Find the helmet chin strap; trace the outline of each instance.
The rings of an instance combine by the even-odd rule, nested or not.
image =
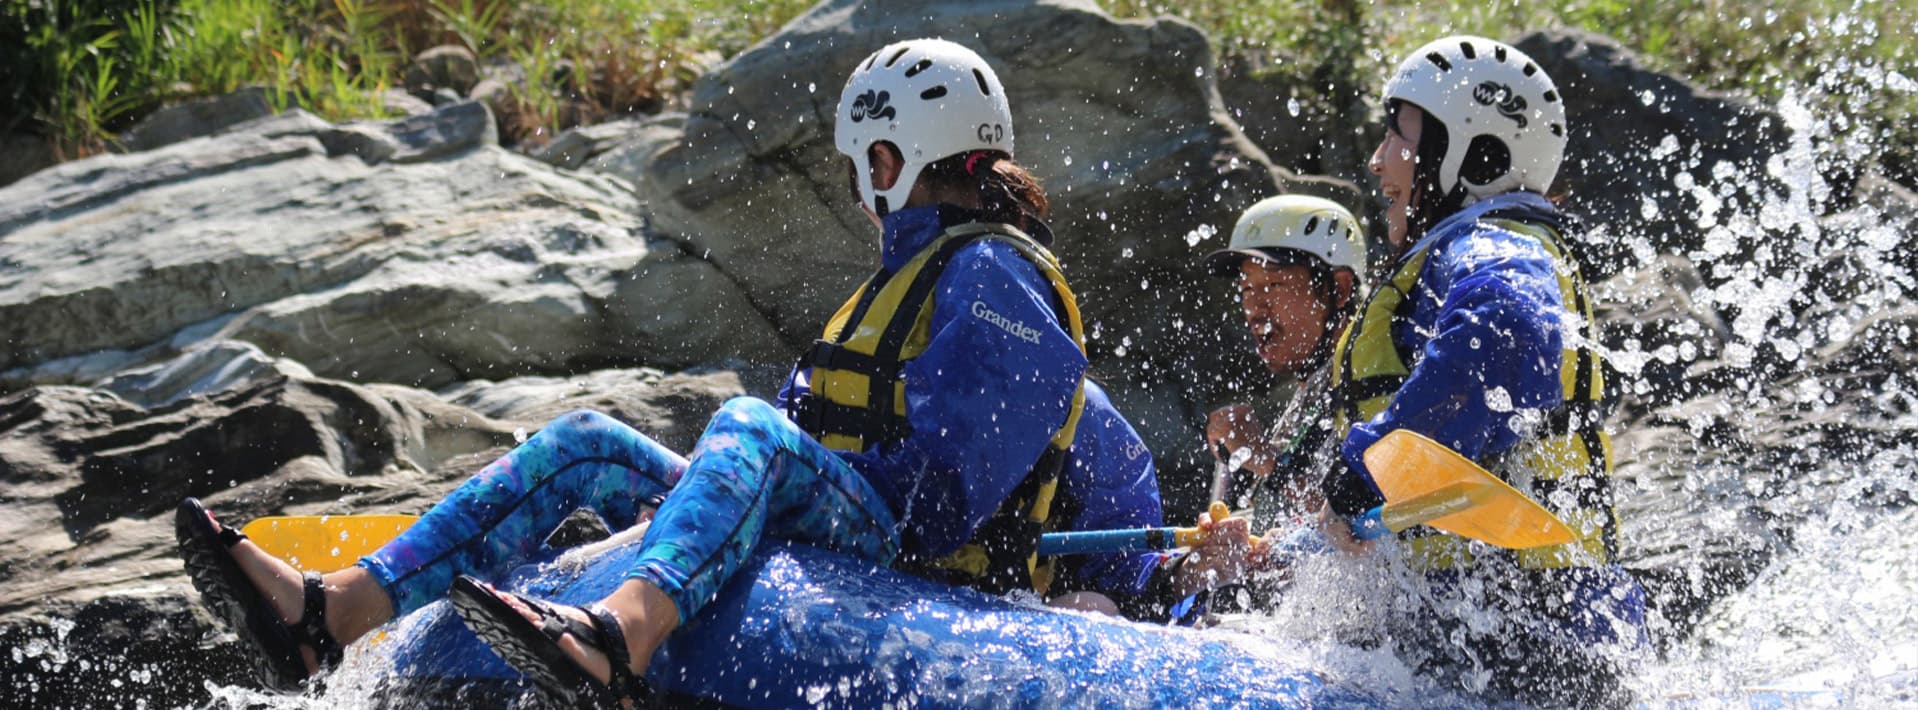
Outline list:
[[[1319,271],[1315,267],[1315,271],[1325,276],[1316,280],[1320,283],[1319,294],[1328,309],[1321,334],[1312,352],[1295,372],[1295,376],[1303,378],[1324,365],[1329,360],[1336,342],[1339,330],[1355,311],[1355,299],[1349,295],[1344,303],[1335,303],[1338,293],[1336,282],[1336,270]]]

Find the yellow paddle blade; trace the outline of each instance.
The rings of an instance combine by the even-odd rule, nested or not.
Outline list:
[[[1544,507],[1466,458],[1427,437],[1408,430],[1395,430],[1367,449],[1363,456],[1374,480],[1388,502],[1381,517],[1389,522],[1396,519],[1417,522],[1418,513],[1445,513],[1449,508],[1458,510],[1421,522],[1439,529],[1508,549],[1526,549],[1574,542],[1578,537],[1576,531]],[[1417,510],[1393,511],[1400,505]]]
[[[331,572],[350,566],[360,557],[375,550],[398,535],[418,519],[415,515],[332,515],[328,516],[281,516],[256,519],[243,526],[242,532],[267,552],[303,571]]]

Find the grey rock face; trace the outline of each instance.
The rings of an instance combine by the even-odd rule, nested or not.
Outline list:
[[[592,158],[627,140],[646,123],[639,120],[626,119],[571,129],[561,133],[550,142],[531,153],[534,158],[561,168],[578,168]]]
[[[471,51],[462,46],[454,45],[441,45],[417,54],[406,70],[404,79],[407,91],[430,93],[436,89],[445,88],[464,96],[481,80],[478,61]]]
[[[211,135],[238,124],[273,115],[275,99],[270,89],[262,87],[247,87],[229,94],[192,100],[159,109],[120,136],[122,147],[129,151],[145,151],[186,140]]]
[[[53,150],[45,138],[25,133],[0,133],[0,186],[4,186],[42,169],[56,164],[57,160]]]
[[[170,510],[184,494],[200,496],[229,521],[274,514],[420,512],[514,442],[515,432],[530,433],[559,413],[584,405],[607,412],[684,452],[722,401],[741,392],[736,374],[666,375],[655,371],[610,371],[566,381],[477,383],[463,387],[459,398],[484,405],[493,417],[422,391],[388,385],[357,385],[296,374],[271,374],[145,408],[98,389],[35,387],[0,398],[0,498],[8,501],[0,531],[11,544],[0,548],[0,639],[21,653],[0,654],[0,699],[9,706],[65,704],[96,705],[111,701],[188,704],[204,701],[204,681],[243,685],[254,683],[235,643],[217,640],[218,627],[198,605],[175,550]],[[225,344],[186,356],[148,373],[183,372],[218,360],[217,351],[236,354],[229,364],[257,355],[239,344]],[[95,682],[105,676],[122,684]]]
[[[59,373],[97,376],[146,360],[128,354],[191,332],[245,340],[327,375],[438,386],[468,378],[578,369],[618,362],[681,366],[736,357],[783,359],[783,342],[731,279],[682,245],[653,233],[628,187],[604,176],[567,176],[493,146],[494,128],[484,106],[471,102],[392,122],[335,126],[298,111],[246,124],[225,135],[191,140],[146,153],[101,156],[56,167],[0,191],[0,364],[0,381],[60,382]]]

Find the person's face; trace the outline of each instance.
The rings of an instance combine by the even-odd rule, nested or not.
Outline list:
[[[1381,191],[1387,202],[1388,239],[1395,247],[1404,248],[1409,228],[1409,218],[1415,203],[1416,156],[1423,123],[1423,111],[1415,105],[1402,103],[1393,122],[1368,163],[1369,170],[1378,177]]]
[[[1242,262],[1238,286],[1245,319],[1257,353],[1270,371],[1281,374],[1298,374],[1306,368],[1324,332],[1327,308],[1312,285],[1310,269],[1299,265],[1274,267],[1258,259],[1248,258]]]

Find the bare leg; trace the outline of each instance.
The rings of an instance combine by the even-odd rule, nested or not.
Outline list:
[[[354,566],[323,575],[327,629],[342,645],[348,645],[393,617],[390,598],[365,569]],[[228,550],[251,582],[270,602],[282,622],[295,624],[304,612],[302,573],[284,561],[271,556],[250,540],[244,540]],[[302,647],[301,654],[309,672],[317,672],[318,663],[312,648]]]
[[[1120,616],[1120,610],[1116,603],[1109,597],[1101,593],[1089,591],[1082,591],[1065,594],[1051,599],[1047,602],[1049,607],[1094,612],[1110,616]]]

